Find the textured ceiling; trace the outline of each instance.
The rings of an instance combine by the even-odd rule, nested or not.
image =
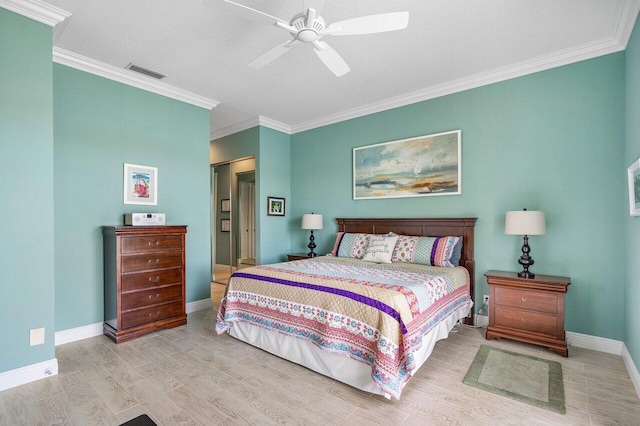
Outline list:
[[[222,102],[212,112],[212,134],[217,135],[260,116],[264,117],[293,132],[364,113],[435,96],[624,49],[638,11],[638,0],[358,0],[351,1],[327,0],[321,13],[327,24],[364,15],[407,10],[410,14],[408,29],[388,33],[324,38],[347,62],[352,71],[337,78],[322,64],[309,45],[298,45],[274,62],[260,69],[249,68],[247,64],[274,46],[288,39],[288,34],[278,28],[243,19],[212,6],[218,0],[49,0],[46,2],[73,14],[54,37],[54,46],[119,68],[131,63],[168,75],[164,83]],[[235,0],[287,21],[302,10],[303,0],[272,1],[262,0]]]

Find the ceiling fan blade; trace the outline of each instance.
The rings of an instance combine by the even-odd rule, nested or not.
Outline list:
[[[226,0],[217,0],[212,2],[204,2],[216,8],[228,12],[237,16],[257,22],[274,25],[278,22],[288,25],[288,22],[281,19],[232,1]]]
[[[327,29],[326,33],[332,35],[352,35],[367,34],[385,32],[398,30],[406,28],[408,24],[409,12],[405,11],[401,12],[396,12],[365,16],[332,23]]]
[[[305,12],[310,8],[315,10],[317,14],[320,14],[320,12],[324,6],[325,2],[325,0],[304,0],[303,3],[303,11]]]
[[[260,68],[270,63],[281,56],[285,53],[288,52],[291,47],[299,43],[297,40],[290,40],[278,45],[265,53],[248,64],[249,67],[256,68]]]
[[[320,41],[313,42],[315,52],[324,64],[338,77],[347,73],[351,70],[342,57],[332,48],[327,43]]]

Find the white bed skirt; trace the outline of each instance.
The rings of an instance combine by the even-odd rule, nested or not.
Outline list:
[[[342,355],[324,351],[312,343],[302,339],[293,338],[271,330],[267,330],[247,323],[235,322],[228,333],[238,339],[273,354],[361,390],[372,393],[387,396],[371,378],[371,367],[366,364]],[[438,324],[429,334],[423,337],[423,344],[421,349],[414,354],[418,368],[425,362],[432,352],[437,341],[446,338],[458,321],[467,316],[471,308],[472,304],[460,308]]]

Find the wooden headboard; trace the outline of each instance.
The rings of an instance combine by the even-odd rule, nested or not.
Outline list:
[[[336,218],[340,232],[380,234],[391,232],[404,235],[440,237],[447,236],[463,236],[463,245],[461,253],[460,265],[468,270],[470,278],[470,296],[474,301],[474,283],[475,271],[474,248],[474,229],[477,218]],[[473,325],[474,309],[472,308],[469,314],[465,319],[465,324]]]

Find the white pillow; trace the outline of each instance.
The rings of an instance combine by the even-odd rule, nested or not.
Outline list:
[[[385,236],[369,235],[369,243],[363,256],[362,260],[379,263],[391,263],[391,260],[395,245],[398,239],[398,236]]]

